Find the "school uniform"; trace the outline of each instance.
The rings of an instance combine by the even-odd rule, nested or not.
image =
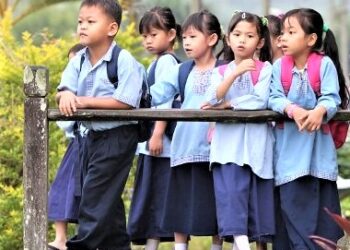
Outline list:
[[[240,235],[247,235],[250,240],[266,241],[271,239],[275,232],[273,205],[273,146],[274,140],[271,127],[268,123],[242,123],[216,122],[215,129],[211,144],[210,161],[214,179],[214,185],[219,232],[220,236],[227,239]],[[251,73],[247,72],[236,78],[223,100],[218,100],[216,96],[216,90],[226,75],[230,74],[236,67],[235,62],[230,62],[222,76],[218,69],[214,71],[212,79],[213,84],[208,92],[207,100],[210,104],[215,105],[223,101],[229,101],[234,110],[251,110],[266,109],[269,95],[269,87],[271,79],[272,67],[269,62],[265,62],[260,72],[258,81],[254,86]]]
[[[83,173],[82,194],[78,218],[79,228],[76,236],[67,242],[68,249],[89,249],[130,250],[130,241],[126,229],[124,205],[121,197],[129,172],[135,152],[138,140],[136,122],[130,121],[82,121],[83,125],[89,129],[84,146],[81,163]],[[68,64],[63,73],[58,90],[68,89],[78,96],[105,97],[112,97],[137,109],[141,96],[142,78],[144,70],[126,50],[121,50],[118,61],[118,75],[119,83],[116,89],[107,77],[106,62],[111,60],[111,55],[115,43],[113,42],[105,55],[92,67],[89,58],[89,52],[85,49],[81,50]],[[80,68],[82,53],[86,57]]]
[[[82,144],[83,136],[80,132],[75,122],[67,121],[57,121],[59,127],[65,130],[66,137],[70,140],[54,180],[50,188],[48,199],[48,220],[53,222],[60,221],[73,223],[77,223],[78,217],[78,211],[81,193],[76,192],[77,178],[77,173],[81,173],[79,166],[79,159],[80,145]]]
[[[170,160],[171,170],[165,203],[165,210],[162,224],[164,229],[174,232],[200,236],[217,234],[217,226],[213,185],[212,174],[209,170],[209,154],[210,146],[207,139],[207,134],[209,127],[209,122],[184,122],[178,121],[174,133],[171,145]],[[184,91],[184,98],[181,109],[200,109],[201,104],[205,102],[205,94],[210,84],[210,78],[213,70],[201,72],[194,68],[190,73],[187,80]],[[175,95],[180,93],[178,80],[179,72],[179,65],[168,71],[167,78],[151,87],[152,101],[153,105],[157,105],[173,99]]]
[[[147,239],[156,237],[161,241],[174,241],[174,236],[173,232],[165,230],[161,228],[161,221],[164,211],[164,201],[166,198],[166,193],[167,185],[170,173],[170,148],[171,140],[164,133],[163,140],[163,151],[158,157],[151,156],[148,150],[148,142],[138,143],[138,155],[137,168],[132,199],[130,209],[128,224],[128,232],[133,244],[142,245],[146,243]],[[159,58],[154,72],[155,76],[155,81],[160,81],[167,76],[168,70],[178,64],[172,55],[166,54]],[[171,109],[173,100],[171,100],[163,104],[151,108],[155,109]],[[154,60],[148,69],[148,75],[155,62]]]
[[[274,156],[275,172],[275,179],[280,202],[277,209],[280,210],[281,216],[288,234],[287,238],[276,237],[276,249],[279,249],[279,244],[289,245],[293,249],[318,249],[308,238],[309,235],[319,235],[336,242],[343,234],[339,228],[324,211],[322,207],[326,207],[334,212],[340,214],[339,198],[336,183],[338,172],[336,150],[331,135],[320,130],[313,132],[299,132],[294,121],[287,121],[282,124],[277,124],[275,131],[276,143]],[[330,58],[326,56],[322,59],[320,72],[321,76],[321,96],[317,97],[309,82],[307,68],[301,71],[294,67],[292,73],[292,83],[287,98],[281,84],[281,60],[276,61],[273,67],[273,74],[269,104],[269,108],[282,114],[287,105],[293,103],[307,110],[313,109],[319,105],[324,107],[327,111],[324,122],[328,121],[334,116],[341,101],[338,93],[339,86],[336,68]]]

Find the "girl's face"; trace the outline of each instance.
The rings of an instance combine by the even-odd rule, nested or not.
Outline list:
[[[183,47],[185,52],[188,57],[194,59],[198,59],[205,55],[207,52],[211,53],[212,48],[216,43],[217,39],[218,39],[216,34],[209,35],[205,34],[198,30],[193,27],[189,27],[188,29],[184,31],[182,35],[183,41]]]
[[[242,60],[250,58],[253,58],[255,51],[263,46],[264,40],[260,38],[257,32],[256,24],[245,21],[240,21],[229,34],[227,41],[228,46],[229,45],[235,56],[235,60]]]
[[[172,50],[172,42],[175,38],[177,32],[173,29],[169,30],[171,31],[166,31],[161,29],[153,28],[151,28],[148,32],[144,32],[142,35],[143,40],[142,43],[145,49],[152,54],[156,55],[160,55],[165,52],[169,50]]]
[[[289,16],[291,17],[286,18],[283,24],[281,39],[281,47],[284,55],[289,55],[294,57],[298,57],[305,54],[308,54],[310,50],[315,43],[316,42],[315,38],[315,34],[306,35],[297,18],[293,16]]]

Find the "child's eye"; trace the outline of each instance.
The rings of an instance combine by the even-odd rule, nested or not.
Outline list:
[[[156,33],[152,33],[151,36],[154,37],[158,35]]]
[[[194,35],[190,36],[190,38],[197,38],[195,37],[197,36]]]
[[[253,38],[255,36],[251,35],[248,35],[248,38]]]
[[[237,37],[241,34],[238,33],[233,33],[233,36]]]
[[[82,21],[80,20],[78,20],[78,24],[82,24]]]

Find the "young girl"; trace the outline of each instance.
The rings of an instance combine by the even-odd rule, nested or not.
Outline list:
[[[55,227],[55,237],[54,241],[48,244],[48,249],[54,250],[61,249],[66,249],[65,244],[67,240],[67,226],[68,222],[73,223],[77,223],[79,203],[80,201],[80,195],[76,192],[76,178],[79,174],[80,170],[78,165],[80,136],[78,132],[78,127],[76,122],[66,121],[60,121],[56,123],[61,129],[65,130],[66,137],[70,139],[70,141],[55,178],[49,191],[48,206],[48,218],[50,221],[54,221]],[[81,44],[76,44],[69,50],[68,54],[69,60],[79,51],[85,47]]]
[[[266,16],[266,17],[268,21],[268,27],[270,35],[271,48],[272,56],[272,62],[274,62],[278,59],[283,56],[283,52],[281,48],[280,40],[281,32],[281,25],[282,27],[281,21],[281,17],[279,16],[271,15]]]
[[[139,152],[136,177],[128,224],[128,229],[131,239],[134,244],[146,244],[146,250],[156,250],[160,241],[173,241],[173,232],[161,229],[160,225],[161,217],[163,214],[166,191],[167,180],[170,172],[170,139],[165,134],[167,123],[163,121],[156,121],[152,135],[149,141],[139,145]],[[143,38],[143,47],[152,54],[156,56],[156,60],[152,62],[148,70],[148,84],[153,85],[155,81],[162,81],[168,73],[168,70],[178,64],[177,59],[173,56],[174,52],[173,48],[177,35],[179,35],[181,27],[177,25],[172,11],[168,8],[156,7],[145,13],[140,22],[139,27],[139,31]],[[172,107],[172,99],[170,101],[154,108],[164,108],[168,109]]]
[[[208,122],[178,122],[173,137],[171,145],[171,169],[168,184],[165,205],[165,211],[163,221],[163,226],[166,230],[175,232],[175,250],[187,250],[188,235],[212,236],[217,234],[217,225],[212,175],[209,169],[209,144],[207,140]],[[182,26],[183,47],[188,57],[193,60],[192,68],[189,73],[184,90],[184,97],[181,109],[195,109],[200,107],[204,100],[206,91],[210,84],[210,79],[216,60],[213,51],[221,36],[221,28],[217,17],[207,11],[203,11],[192,14],[188,17]],[[173,99],[175,95],[182,92],[180,79],[183,74],[181,65],[168,70],[167,78],[162,81],[157,82],[151,87],[152,101],[155,106]],[[214,237],[212,249],[221,249],[221,241]]]
[[[220,238],[234,238],[233,250],[245,250],[250,249],[249,240],[255,240],[260,242],[269,241],[274,233],[273,190],[274,186],[273,177],[273,137],[271,127],[266,123],[239,123],[217,122],[211,145],[210,161],[214,179],[214,186],[219,232]],[[272,70],[270,50],[269,35],[266,20],[248,12],[239,12],[234,15],[229,24],[227,36],[227,43],[231,50],[225,50],[224,57],[231,62],[226,66],[221,66],[212,74],[212,85],[208,92],[207,103],[202,106],[203,109],[215,108],[220,109],[248,110],[265,109],[267,105]],[[260,49],[260,61],[253,59],[256,49]],[[257,77],[252,77],[254,72]]]
[[[289,116],[295,122],[286,122],[275,129],[276,142],[274,163],[275,167],[275,179],[278,190],[279,207],[286,229],[286,234],[278,233],[283,227],[277,227],[277,232],[274,249],[318,249],[309,239],[309,235],[319,235],[336,242],[343,234],[341,230],[330,218],[322,208],[326,207],[332,211],[340,214],[340,206],[336,183],[337,173],[337,160],[335,146],[330,133],[324,133],[320,126],[331,119],[335,114],[339,106],[346,107],[348,99],[345,83],[339,60],[337,47],[333,33],[326,27],[320,14],[313,9],[295,9],[286,13],[282,21],[283,25],[281,43],[284,54],[292,58],[294,65],[289,91],[285,91],[281,82],[281,60],[276,61],[273,68],[273,77],[269,102],[269,107],[278,112]],[[312,52],[324,54],[320,64],[320,92],[316,93],[310,83],[309,78],[312,72],[308,70],[307,61]]]

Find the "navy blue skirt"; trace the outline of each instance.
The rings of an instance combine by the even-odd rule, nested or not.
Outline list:
[[[249,166],[239,166],[233,163],[223,164],[213,164],[214,185],[218,223],[219,232],[219,236],[228,241],[232,240],[233,236],[242,235],[247,235],[251,241],[270,242],[275,232],[274,203],[274,179],[263,179],[254,174]]]
[[[76,175],[80,168],[79,165],[79,139],[77,135],[75,138],[71,140],[68,146],[60,165],[55,178],[52,184],[49,192],[48,203],[48,219],[51,221],[64,221],[68,222],[77,223],[78,216],[78,212],[80,201],[80,197],[76,193]]]
[[[166,231],[161,228],[161,219],[163,215],[166,196],[167,192],[166,193],[170,172],[170,159],[168,158],[153,157],[148,155],[140,154],[138,158],[136,175],[128,222],[128,230],[132,243],[136,245],[145,245],[148,238],[158,238],[162,241],[174,241],[174,232]]]
[[[213,182],[212,173],[209,169],[209,165],[208,161],[203,163],[191,163],[171,168],[169,181],[165,203],[164,217],[163,218],[162,225],[165,230],[189,235],[204,236],[208,236],[217,235],[217,225],[215,203]]]
[[[344,235],[342,230],[330,217],[324,210],[325,207],[335,213],[340,214],[340,202],[336,182],[309,176],[304,176],[293,181],[282,185],[276,188],[276,209],[278,225],[276,229],[277,231],[273,245],[275,250],[308,249],[314,250],[319,249],[309,238],[310,235],[316,235],[321,236],[335,242]]]

